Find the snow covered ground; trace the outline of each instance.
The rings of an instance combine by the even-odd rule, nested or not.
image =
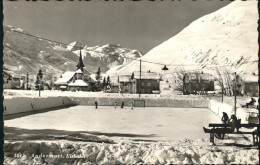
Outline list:
[[[251,140],[247,137],[230,135],[230,139],[222,140],[215,139],[217,146],[213,146],[209,141],[209,135],[203,132],[202,126],[207,126],[209,122],[219,122],[219,118],[213,113],[207,109],[189,108],[136,108],[132,110],[128,107],[123,108],[125,109],[104,106],[97,109],[87,106],[76,106],[53,111],[35,114],[9,120],[5,120],[5,164],[31,164],[35,163],[42,164],[93,164],[138,163],[163,164],[167,163],[186,164],[193,163],[197,164],[202,163],[229,164],[227,163],[257,164],[259,161],[257,148],[250,146]]]
[[[132,138],[137,139],[154,140],[158,140],[162,141],[167,140],[176,140],[188,138],[195,140],[201,138],[208,138],[208,135],[204,133],[202,127],[207,125],[211,122],[219,122],[219,118],[212,112],[205,108],[175,108],[157,107],[135,108],[132,111],[130,107],[124,107],[124,109],[105,106],[101,106],[95,109],[95,107],[85,106],[75,106],[57,110],[36,114],[5,121],[5,126],[28,130],[43,130],[46,137],[49,132],[44,130],[60,130],[84,132],[98,132],[101,134],[108,135],[117,134],[122,136],[127,135]]]
[[[138,143],[120,142],[116,144],[98,143],[69,143],[65,141],[53,142],[21,142],[5,144],[5,154],[9,156],[5,156],[5,164],[71,164],[75,165],[90,164],[135,164],[139,163],[154,164],[171,164],[169,163],[178,164],[258,164],[259,162],[258,156],[259,152],[256,148],[252,149],[243,147],[219,146],[213,146],[207,141],[209,140],[200,140],[195,141],[187,140],[181,140],[173,142],[161,143]],[[14,157],[14,153],[9,151],[15,151],[17,157]]]
[[[188,163],[203,164],[207,163],[224,164],[240,163],[245,164],[259,164],[258,156],[259,152],[256,147],[252,147],[252,137],[240,135],[228,135],[225,140],[220,140],[216,139],[217,146],[213,146],[209,141],[209,134],[205,134],[202,129],[203,126],[207,127],[208,123],[219,122],[220,119],[212,112],[205,108],[171,108],[151,107],[130,109],[130,107],[120,108],[101,106],[97,109],[91,106],[76,106],[53,111],[45,111],[17,118],[5,120],[5,141],[4,145],[5,155],[5,164],[66,164],[95,164],[136,163],[148,163],[152,164],[159,163]],[[45,97],[55,96],[92,97],[138,97],[138,95],[110,93],[96,92],[72,92],[50,91],[42,91],[40,96]],[[23,97],[38,97],[38,91],[12,90],[4,90],[4,98]],[[149,95],[142,95],[142,97],[151,97],[155,99],[162,97],[167,97],[171,98],[171,96]],[[184,96],[180,95],[178,99],[199,98],[205,96]]]

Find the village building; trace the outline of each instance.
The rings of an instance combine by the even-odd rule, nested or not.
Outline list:
[[[185,73],[183,77],[183,94],[197,94],[202,93],[200,94],[205,94],[209,91],[214,91],[214,78],[211,74],[207,73],[203,73],[189,72],[190,73]]]
[[[120,83],[116,82],[112,82],[105,87],[105,92],[110,93],[120,93],[121,91],[120,87]]]
[[[156,94],[160,93],[160,75],[156,73],[152,72],[141,72],[141,80],[140,77],[140,72],[135,72],[131,75],[122,75],[117,78],[113,78],[113,76],[111,76],[111,87],[115,93],[119,92],[120,93],[125,93],[138,94],[139,92],[142,94]]]
[[[74,72],[68,71],[61,75],[61,77],[54,83],[55,87],[55,89],[65,90],[78,91],[86,91],[91,90],[89,85],[86,81],[85,83],[85,77],[83,71],[84,66],[82,58],[81,51],[80,52],[79,61],[76,67],[77,67],[77,71]]]
[[[120,88],[119,78],[118,80],[119,77],[114,75],[110,75],[109,78],[109,83],[105,82],[107,83],[104,87],[104,92],[111,93],[120,93],[121,89]],[[107,79],[108,75],[101,75],[101,76],[104,80],[105,76]]]
[[[140,72],[134,72],[134,84],[133,82],[134,90],[133,88],[134,93],[149,94],[156,94],[160,93],[160,80],[161,78],[159,74],[154,72],[141,72],[141,79],[140,76]]]
[[[121,93],[135,93],[134,82],[135,81],[130,78],[132,77],[128,75],[126,76],[125,74],[124,76],[120,76],[119,81],[120,87],[119,85],[120,89],[119,89]]]
[[[75,73],[76,72],[68,71],[64,73],[63,73],[59,79],[54,83],[55,87],[55,89],[68,90],[68,84],[73,81],[73,80]]]
[[[16,74],[12,75],[9,73],[5,71],[3,71],[3,88],[6,89],[24,89],[25,87],[26,80],[26,76],[24,75],[20,75]]]
[[[88,91],[88,85],[89,87],[88,83],[87,83],[83,80],[84,76],[83,75],[83,71],[80,69],[78,69],[75,73],[73,77],[73,81],[68,84],[68,89],[72,91]]]
[[[240,76],[242,80],[240,85],[242,86],[240,87],[242,91],[241,92],[242,94],[253,97],[258,97],[259,95],[259,90],[258,77],[259,79],[258,75],[250,75],[246,74],[248,75],[242,75]]]
[[[3,88],[6,89],[12,89],[12,78],[11,74],[7,73],[8,72],[3,71]]]

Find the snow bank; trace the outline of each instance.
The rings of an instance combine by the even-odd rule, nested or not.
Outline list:
[[[131,102],[135,100],[145,100],[145,106],[148,107],[165,107],[184,108],[203,108],[208,107],[208,100],[206,99],[199,98],[195,99],[189,98],[191,99],[185,98],[187,99],[175,98],[160,98],[162,97],[154,98],[150,98],[126,97],[77,97],[70,97],[71,100],[76,104],[93,106],[95,101],[97,101],[99,106],[114,106],[114,105],[116,101],[119,105],[123,100],[125,106],[131,106]]]
[[[229,115],[227,116],[232,116],[230,115],[234,114],[234,106],[231,106],[230,104],[219,102],[214,100],[210,100],[209,103],[209,109],[220,117],[222,117],[222,112],[225,112]],[[248,123],[249,119],[249,113],[248,113],[242,108],[237,108],[236,115],[239,119],[240,118],[242,123]]]
[[[42,91],[40,96],[47,97],[66,97],[70,99],[77,104],[82,105],[93,105],[94,101],[98,101],[99,105],[113,106],[115,101],[119,103],[124,101],[126,106],[130,106],[133,100],[145,100],[146,106],[153,107],[174,107],[179,108],[179,107],[183,108],[188,107],[186,108],[208,107],[208,99],[204,97],[196,95],[174,95],[176,96],[171,95],[149,94],[142,94],[140,99],[138,94],[133,94],[125,93],[121,94],[117,93],[92,92],[85,92],[81,91],[77,92],[65,91]],[[34,98],[38,98],[38,91],[28,90],[9,90],[5,89],[4,93],[4,97],[7,98],[25,97]]]
[[[71,105],[72,103],[70,99],[66,97],[40,97],[36,98],[22,97],[15,97],[11,98],[5,98],[3,103],[4,105],[4,115],[8,115],[18,113],[32,111],[50,108],[62,106],[67,105]]]
[[[245,148],[238,148],[230,146],[229,147],[221,146],[212,146],[208,140],[203,139],[194,142],[189,140],[182,140],[174,142],[150,143],[134,143],[122,141],[116,144],[96,143],[81,143],[53,142],[25,142],[5,143],[4,147],[5,153],[5,160],[4,164],[71,164],[136,164],[140,163],[151,164],[223,164],[258,164],[259,162],[258,156],[259,152],[256,147],[249,150]]]
[[[234,115],[234,108],[230,105],[226,103],[221,103],[217,101],[213,100],[210,100],[209,105],[209,109],[219,116],[220,117],[222,117],[223,113],[222,115],[222,112],[226,112],[230,117],[233,113]]]

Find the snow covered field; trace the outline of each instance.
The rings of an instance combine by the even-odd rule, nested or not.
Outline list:
[[[124,109],[105,106],[101,106],[95,109],[95,107],[85,106],[75,106],[57,110],[36,114],[5,121],[5,127],[15,127],[20,129],[33,130],[43,130],[43,131],[47,137],[49,132],[44,130],[61,130],[70,131],[91,132],[99,132],[99,134],[110,135],[119,135],[123,137],[127,135],[132,138],[138,139],[155,140],[176,140],[188,138],[195,140],[201,138],[208,138],[208,135],[204,133],[202,127],[207,125],[211,122],[219,122],[219,118],[212,112],[205,108],[204,109],[194,108],[160,108],[156,107],[136,108],[132,111],[130,107],[125,107]]]
[[[207,141],[209,140],[200,140],[195,141],[187,140],[180,140],[173,142],[161,143],[130,143],[121,141],[116,144],[98,143],[69,143],[65,141],[53,142],[52,141],[46,142],[21,142],[5,144],[5,156],[5,164],[67,164],[79,165],[88,164],[135,164],[139,163],[152,164],[171,164],[169,163],[178,164],[259,164],[258,156],[259,152],[257,148],[253,148],[225,146],[213,146]],[[14,158],[14,151],[17,157]]]
[[[115,109],[113,106],[108,107],[100,106],[97,110],[92,106],[75,106],[72,107],[50,111],[42,113],[27,115],[23,117],[5,120],[4,164],[101,164],[135,164],[139,163],[156,164],[168,164],[172,163],[177,164],[259,164],[259,151],[256,147],[252,147],[252,136],[230,135],[223,140],[214,139],[217,146],[213,146],[209,141],[209,134],[205,134],[201,128],[212,122],[219,122],[220,119],[212,112],[205,108],[178,108],[156,107],[136,108],[132,110],[128,107]]]
[[[207,126],[209,122],[219,122],[220,119],[212,112],[205,108],[160,108],[156,107],[148,108],[135,108],[133,110],[129,107],[115,109],[114,107],[101,106],[97,109],[89,106],[76,106],[53,111],[45,112],[8,120],[5,120],[5,164],[31,164],[35,163],[42,164],[46,163],[71,164],[91,164],[95,163],[99,164],[106,163],[179,163],[216,163],[220,164],[227,163],[246,163],[255,164],[259,162],[258,157],[258,151],[256,147],[250,147],[251,142],[250,139],[243,137],[234,137],[223,141],[216,140],[217,146],[213,146],[209,141],[209,135],[204,133],[202,127]],[[235,146],[238,142],[241,146]]]
[[[135,108],[133,110],[129,107],[115,109],[113,106],[99,106],[98,110],[91,106],[74,106],[47,112],[32,114],[17,118],[5,120],[5,141],[4,145],[5,155],[5,164],[66,164],[88,164],[142,163],[148,163],[152,164],[159,163],[163,164],[168,163],[188,163],[203,164],[207,163],[224,164],[234,163],[251,164],[259,164],[258,156],[259,152],[256,147],[252,147],[252,136],[232,135],[224,140],[220,140],[216,139],[217,146],[213,146],[209,141],[209,134],[204,133],[202,127],[214,122],[219,122],[220,120],[218,116],[206,108],[183,108],[157,107]],[[45,97],[65,95],[63,96],[86,97],[100,96],[107,97],[120,97],[120,94],[110,94],[99,92],[65,92],[43,91],[41,96]],[[38,97],[38,91],[29,91],[5,90],[5,97]],[[202,96],[179,96],[183,99],[188,98],[197,98]],[[123,97],[134,97],[130,93]],[[156,99],[156,95],[147,95]]]

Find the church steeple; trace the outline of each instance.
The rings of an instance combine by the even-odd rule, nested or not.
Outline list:
[[[80,51],[79,61],[77,65],[77,69],[81,69],[83,72],[83,67],[85,67],[83,63],[82,57],[81,50]]]

